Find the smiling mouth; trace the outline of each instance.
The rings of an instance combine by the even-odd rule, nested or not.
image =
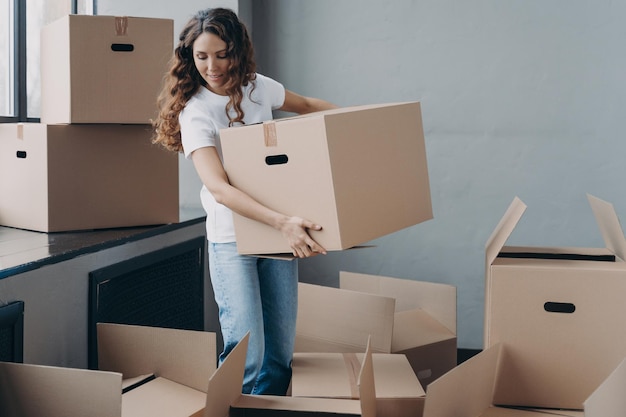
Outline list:
[[[212,80],[216,80],[222,77],[222,75],[212,75],[208,74],[207,77]]]

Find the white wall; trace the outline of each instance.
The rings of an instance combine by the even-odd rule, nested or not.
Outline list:
[[[284,83],[286,87],[304,94],[323,97],[342,105],[419,100],[422,105],[435,219],[375,241],[376,249],[331,254],[301,262],[302,280],[335,284],[339,269],[453,284],[458,288],[459,347],[482,348],[484,244],[515,195],[530,206],[507,244],[532,245],[604,246],[585,196],[588,192],[613,203],[622,220],[626,217],[624,117],[626,106],[626,55],[624,51],[626,2],[573,0],[397,0],[390,2],[367,0],[258,0],[253,2],[254,34],[260,70]]]

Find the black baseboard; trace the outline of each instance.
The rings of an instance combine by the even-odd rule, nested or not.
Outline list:
[[[479,349],[466,349],[461,348],[457,349],[457,364],[460,364],[481,352],[481,350]]]

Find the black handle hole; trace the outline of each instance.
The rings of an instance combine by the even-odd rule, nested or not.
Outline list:
[[[24,159],[27,157],[27,152],[25,151],[17,151],[16,154],[17,158]]]
[[[544,307],[545,311],[549,312],[558,313],[564,313],[569,314],[574,313],[576,308],[574,304],[570,303],[554,302],[545,302]]]
[[[116,52],[131,52],[135,49],[133,44],[121,44],[115,43],[111,45],[111,49]]]
[[[267,156],[265,159],[266,164],[269,165],[277,165],[286,164],[288,161],[288,156],[284,154],[279,154],[281,155],[275,155]]]

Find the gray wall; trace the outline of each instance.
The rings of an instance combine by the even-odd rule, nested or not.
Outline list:
[[[325,98],[343,106],[362,104],[419,100],[422,106],[435,219],[375,241],[376,249],[335,253],[301,262],[301,280],[336,285],[339,270],[345,270],[452,284],[458,288],[459,347],[482,348],[484,244],[515,195],[530,206],[508,243],[521,245],[604,246],[584,194],[590,193],[613,203],[619,216],[626,220],[626,194],[622,189],[626,143],[622,137],[622,115],[626,106],[625,2],[573,0],[397,0],[390,2],[367,0],[246,0],[235,1],[169,0],[98,0],[98,13],[174,17],[176,35],[189,15],[201,7],[222,5],[237,9],[251,27],[260,71],[283,82],[286,87],[300,93]],[[181,160],[181,202],[187,206],[199,205],[198,191],[200,184],[189,162]]]
[[[482,348],[484,281],[484,244],[516,194],[529,208],[507,244],[604,247],[585,194],[590,193],[613,203],[620,217],[626,220],[626,194],[623,188],[626,142],[622,136],[626,96],[626,55],[624,51],[626,2],[569,0],[397,0],[390,2],[367,0],[254,0],[253,5],[254,38],[260,70],[284,83],[286,87],[303,94],[322,97],[343,106],[360,104],[418,100],[422,105],[435,219],[375,241],[376,249],[336,253],[301,262],[301,280],[336,285],[338,270],[344,270],[447,283],[458,286],[459,347]]]

